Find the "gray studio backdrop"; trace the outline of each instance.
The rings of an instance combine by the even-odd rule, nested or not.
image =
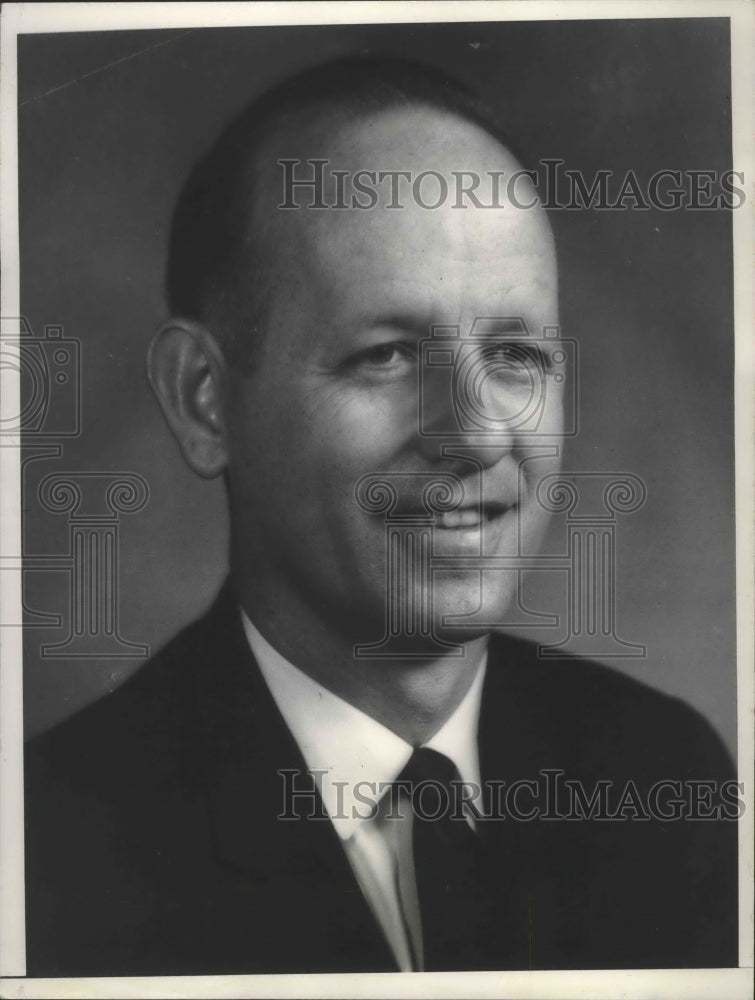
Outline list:
[[[162,286],[169,221],[176,193],[191,164],[225,122],[257,92],[299,68],[342,54],[372,52],[412,56],[445,68],[478,87],[504,112],[509,132],[532,157],[557,157],[589,178],[602,169],[647,178],[660,169],[724,171],[732,165],[728,22],[722,19],[497,24],[215,29],[36,35],[19,38],[21,307],[35,338],[44,339],[53,404],[45,433],[29,424],[24,479],[26,578],[25,706],[27,735],[40,731],[121,682],[154,649],[207,606],[225,574],[227,526],[221,484],[198,481],[185,469],[152,398],[144,375],[146,345],[165,312]],[[560,252],[563,334],[579,341],[580,435],[566,443],[564,465],[569,470],[632,472],[646,484],[647,500],[639,511],[616,519],[617,631],[623,639],[647,646],[646,657],[613,661],[616,667],[689,701],[707,715],[733,748],[736,734],[734,617],[732,219],[728,211],[557,211],[551,212]],[[101,641],[70,644],[72,587],[85,588],[74,548],[88,532],[111,560],[117,622],[107,619]],[[532,573],[524,590],[530,609],[565,615],[564,574]],[[70,507],[59,482],[68,479],[86,488],[88,506]],[[115,505],[104,502],[115,473],[132,474]],[[564,519],[555,519],[548,543],[551,551],[564,550]],[[81,355],[57,354],[51,341],[60,335]],[[81,427],[74,426],[72,393],[81,399]],[[539,634],[540,641],[556,641],[553,629]]]

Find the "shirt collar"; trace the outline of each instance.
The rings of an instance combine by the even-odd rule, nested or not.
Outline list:
[[[354,796],[359,782],[389,783],[395,780],[408,762],[414,748],[386,727],[318,683],[279,654],[266,640],[242,610],[244,630],[261,672],[284,719],[299,747],[309,770],[323,773],[317,784],[325,807],[339,836],[347,840],[369,815],[364,800]],[[463,781],[480,783],[477,735],[481,697],[487,657],[485,655],[472,684],[459,705],[442,727],[425,745],[448,756],[456,766]],[[372,789],[362,786],[362,795],[375,799]]]

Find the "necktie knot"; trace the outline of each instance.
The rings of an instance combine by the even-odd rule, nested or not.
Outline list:
[[[416,784],[426,781],[433,781],[447,786],[453,780],[458,778],[458,773],[456,767],[447,756],[427,747],[419,747],[414,749],[413,753],[401,774],[400,778]]]
[[[459,774],[455,766],[447,756],[429,748],[421,747],[415,749],[409,761],[397,779],[398,784],[405,789],[410,798],[415,819],[439,821],[451,815],[458,815],[456,799],[459,780]]]

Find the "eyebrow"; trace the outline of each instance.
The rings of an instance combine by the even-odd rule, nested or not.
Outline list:
[[[502,316],[477,316],[466,327],[459,323],[439,321],[437,315],[420,311],[409,310],[382,314],[378,312],[370,312],[357,318],[356,325],[361,331],[382,327],[394,328],[419,339],[431,338],[435,335],[444,336],[455,335],[457,330],[463,339],[470,335],[474,340],[489,338],[503,338],[511,342],[516,340],[526,343],[533,339],[533,333],[525,317],[520,315]]]
[[[358,317],[356,325],[361,329],[368,329],[376,327],[393,327],[414,335],[420,338],[430,336],[433,327],[444,325],[438,323],[431,317],[423,313],[402,312],[389,314],[371,313]]]

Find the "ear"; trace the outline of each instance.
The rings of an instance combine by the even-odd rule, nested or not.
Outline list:
[[[227,461],[227,445],[224,415],[224,396],[226,381],[226,367],[222,351],[213,336],[200,324],[181,319],[171,319],[157,331],[148,351],[148,377],[169,427],[177,441],[186,462],[193,471],[204,478],[214,478],[224,471]]]

